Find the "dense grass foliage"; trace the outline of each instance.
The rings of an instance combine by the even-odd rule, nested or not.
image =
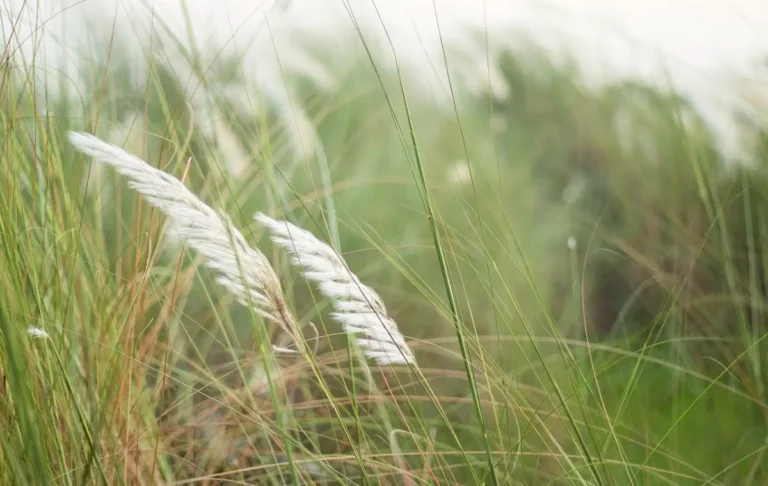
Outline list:
[[[507,53],[500,59],[510,96],[412,95],[408,78],[375,70],[369,58],[358,59],[338,87],[321,89],[304,79],[286,108],[231,77],[238,60],[221,60],[191,101],[189,85],[158,59],[149,59],[145,80],[103,64],[82,75],[88,88],[75,93],[64,84],[50,97],[31,64],[4,62],[0,82],[0,236],[0,437],[0,484],[286,484],[729,484],[760,485],[768,481],[768,294],[768,181],[761,135],[755,137],[756,166],[748,169],[725,165],[692,107],[674,95],[632,83],[587,91],[572,71],[550,67],[543,58]],[[174,237],[174,228],[116,173],[75,152],[66,139],[68,129],[92,132],[179,178],[205,202],[228,213],[249,240],[270,256],[313,355],[263,355],[271,343],[286,345],[288,337],[218,287],[202,259]],[[306,228],[341,252],[352,270],[380,294],[414,352],[419,366],[379,366],[364,357],[330,314],[329,302],[287,260],[252,218],[257,210]],[[46,330],[49,339],[29,336],[29,325]],[[218,88],[228,83],[242,90],[225,96]]]

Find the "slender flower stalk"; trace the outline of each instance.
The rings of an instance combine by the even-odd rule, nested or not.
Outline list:
[[[331,299],[335,310],[332,316],[343,325],[347,332],[364,335],[356,340],[367,356],[382,365],[397,364],[416,364],[415,357],[393,319],[389,317],[381,299],[375,291],[361,282],[349,269],[345,262],[338,253],[311,233],[286,221],[278,221],[258,212],[254,218],[270,231],[273,242],[288,252],[294,265],[301,267],[306,278],[316,283],[323,295]]]
[[[295,320],[286,305],[279,279],[264,254],[248,245],[245,239],[226,214],[216,212],[190,192],[182,182],[166,173],[154,168],[144,161],[89,134],[70,132],[69,140],[80,152],[93,157],[98,161],[111,166],[128,179],[130,187],[143,195],[147,201],[162,212],[174,222],[177,236],[207,258],[206,265],[218,273],[217,282],[225,287],[244,305],[252,305],[257,314],[279,325],[295,339],[297,335]]]

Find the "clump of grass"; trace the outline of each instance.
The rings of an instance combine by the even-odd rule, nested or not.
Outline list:
[[[711,137],[682,99],[640,85],[623,85],[589,93],[572,72],[550,66],[545,59],[511,52],[500,62],[512,96],[506,100],[457,95],[456,114],[427,97],[410,96],[408,115],[401,104],[410,91],[407,75],[368,71],[365,59],[340,86],[316,90],[310,81],[292,99],[312,135],[310,150],[297,149],[290,113],[238,106],[216,93],[215,73],[201,85],[221,118],[205,127],[174,72],[153,57],[144,86],[129,87],[130,73],[100,67],[85,78],[97,80],[81,101],[47,100],[56,108],[43,113],[33,65],[8,67],[0,84],[3,161],[0,204],[0,373],[0,482],[12,484],[115,482],[150,484],[197,482],[380,484],[474,484],[495,475],[499,484],[761,484],[766,476],[765,286],[764,169],[725,172]],[[78,140],[96,155],[113,161],[148,199],[125,190],[113,173],[82,163],[65,136],[70,129],[109,134],[116,146],[128,145],[116,129],[134,124],[130,150],[162,171],[87,136]],[[294,224],[260,217],[254,222],[277,237],[274,254],[258,252],[247,227],[256,212],[287,215]],[[338,347],[327,316],[359,335],[370,363]],[[167,243],[165,223],[143,205],[144,199],[182,221],[174,230],[195,252]],[[286,253],[318,287],[319,295],[280,264]],[[417,137],[423,179],[415,172],[408,123]],[[299,227],[317,227],[327,220],[331,246]],[[282,335],[270,338],[259,317],[275,322]],[[302,352],[272,353],[270,342]],[[227,157],[240,159],[238,173],[227,170]],[[423,204],[425,193],[433,211],[428,222]],[[442,266],[436,259],[436,239],[442,246]],[[220,213],[200,201],[216,200]],[[454,298],[446,300],[446,274]]]

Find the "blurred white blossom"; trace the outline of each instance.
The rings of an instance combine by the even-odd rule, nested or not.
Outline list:
[[[472,176],[469,164],[464,160],[459,160],[450,165],[446,173],[446,178],[450,184],[458,186],[463,185],[470,184],[472,180]]]
[[[34,339],[50,339],[50,335],[47,332],[40,328],[35,326],[30,326],[28,329],[28,335]]]

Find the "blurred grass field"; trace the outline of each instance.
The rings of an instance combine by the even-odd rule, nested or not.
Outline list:
[[[768,480],[768,298],[768,209],[764,133],[753,134],[754,168],[726,165],[696,111],[680,96],[634,82],[588,91],[573,71],[551,65],[537,53],[504,52],[499,60],[509,97],[454,92],[447,104],[413,89],[409,77],[377,69],[374,57],[348,58],[342,82],[330,88],[300,79],[287,108],[244,84],[235,105],[222,87],[237,85],[238,59],[220,59],[199,85],[206,111],[189,99],[190,86],[157,55],[139,75],[121,66],[119,44],[110,58],[95,63],[81,92],[70,92],[66,82],[50,97],[35,66],[6,57],[1,69],[0,314],[0,484],[382,484],[585,484],[764,485]],[[77,154],[66,141],[66,130],[85,130],[123,147],[178,178],[210,205],[226,210],[251,241],[272,256],[297,315],[318,328],[316,363],[280,356],[269,394],[252,314],[219,288],[196,254],[175,239],[173,228],[118,176]],[[256,210],[284,218],[338,245],[353,270],[380,294],[417,355],[418,369],[376,366],[351,353],[341,327],[329,318],[328,306],[261,234],[251,217]],[[447,278],[441,273],[432,227],[445,247]],[[28,326],[43,328],[51,339],[29,337]],[[459,347],[455,321],[462,328],[468,354]],[[453,317],[446,283],[452,288],[458,316]],[[270,328],[275,344],[285,337]]]

